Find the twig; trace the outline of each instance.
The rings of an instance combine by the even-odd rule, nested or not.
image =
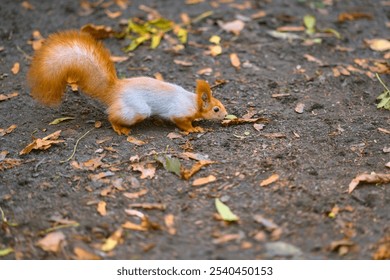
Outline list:
[[[69,158],[65,159],[67,160],[60,161],[60,163],[64,163],[70,161],[72,159],[76,152],[77,147],[81,139],[83,139],[87,134],[91,132],[94,128],[91,129],[85,133],[78,139],[77,140],[72,153]]]
[[[22,53],[25,57],[27,60],[32,60],[32,56],[29,55],[22,49],[17,45],[16,47],[18,51]]]
[[[386,90],[389,94],[390,92],[390,91],[381,79],[378,73],[376,73],[376,76],[379,81]]]

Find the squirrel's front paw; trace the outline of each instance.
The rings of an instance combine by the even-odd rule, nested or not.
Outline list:
[[[112,127],[115,132],[117,132],[118,135],[123,135],[121,134],[128,136],[130,133],[131,129],[127,127],[123,126],[117,125],[112,124]]]

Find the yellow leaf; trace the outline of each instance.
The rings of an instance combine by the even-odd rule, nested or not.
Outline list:
[[[109,238],[106,239],[105,243],[101,246],[101,250],[107,252],[112,251],[118,244],[121,241],[122,237],[123,230],[122,228],[118,228]]]
[[[231,53],[230,55],[230,59],[232,66],[236,68],[236,69],[240,69],[240,65],[241,65],[240,61],[236,53]]]
[[[20,69],[20,63],[16,62],[15,64],[14,62],[13,68],[12,66],[11,72],[15,75],[19,73]]]

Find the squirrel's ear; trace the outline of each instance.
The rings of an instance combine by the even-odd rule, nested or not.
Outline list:
[[[209,85],[206,81],[202,80],[197,80],[196,92],[198,101],[199,108],[206,109],[210,106],[211,99],[212,95],[211,94],[211,90]]]

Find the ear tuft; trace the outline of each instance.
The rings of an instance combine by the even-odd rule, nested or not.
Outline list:
[[[207,110],[210,105],[211,99],[212,98],[211,91],[210,87],[207,81],[203,80],[197,80],[196,93],[198,97],[198,107],[202,110]]]

